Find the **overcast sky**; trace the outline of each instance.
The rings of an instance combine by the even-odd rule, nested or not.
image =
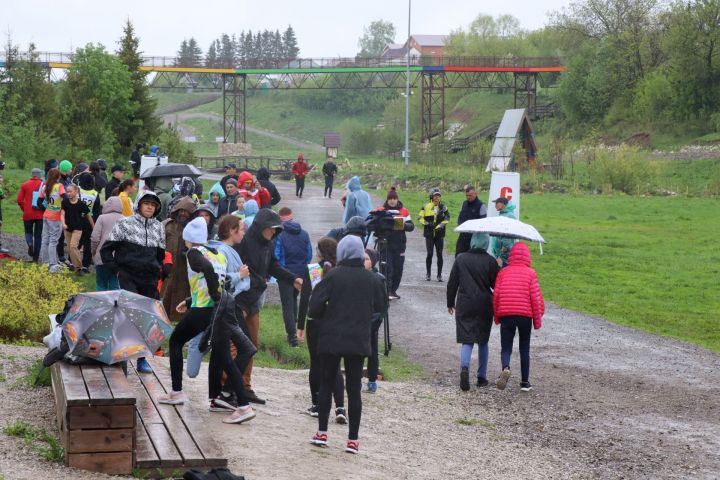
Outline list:
[[[90,42],[100,42],[110,50],[115,50],[125,19],[130,18],[141,40],[141,50],[147,55],[174,56],[183,38],[195,37],[203,51],[222,33],[238,33],[243,30],[284,29],[290,24],[295,30],[302,57],[323,57],[352,56],[358,51],[357,42],[365,26],[379,19],[393,22],[397,29],[396,43],[403,43],[407,33],[407,0],[226,0],[222,1],[178,0],[0,0],[0,26],[23,51],[29,42],[34,42],[39,51],[66,52]],[[510,14],[518,18],[524,28],[533,29],[543,26],[547,20],[547,13],[567,5],[570,0],[507,0],[503,2],[467,0],[412,0],[412,34],[446,34],[458,28],[465,28],[480,13],[493,15]]]

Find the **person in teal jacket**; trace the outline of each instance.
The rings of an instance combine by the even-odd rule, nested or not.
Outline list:
[[[218,210],[220,202],[225,196],[224,190],[218,181],[209,191],[207,199],[206,204],[212,211],[216,218],[218,218]]]
[[[517,240],[509,237],[502,237],[492,236],[491,253],[497,260],[498,264],[501,268],[507,266],[508,262],[508,258],[510,251]],[[504,197],[500,197],[494,201],[499,216],[517,219],[516,206],[513,202]]]

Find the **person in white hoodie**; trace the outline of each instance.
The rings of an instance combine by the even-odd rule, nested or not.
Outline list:
[[[108,198],[103,207],[102,213],[97,220],[92,231],[91,240],[91,250],[96,270],[96,291],[117,290],[119,287],[117,276],[104,266],[102,260],[100,253],[100,249],[107,239],[115,224],[124,217],[122,213],[122,202],[118,196]]]

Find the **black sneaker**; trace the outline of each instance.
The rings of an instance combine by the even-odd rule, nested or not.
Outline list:
[[[306,412],[306,413],[312,417],[317,418],[319,415],[318,409],[317,405],[313,405],[307,409]]]
[[[437,276],[437,281],[439,282],[443,282],[442,276],[443,275],[439,274]]]
[[[28,247],[28,256],[32,258],[33,256],[33,247],[34,246],[30,245]]]
[[[533,387],[532,386],[529,382],[521,382],[520,386],[520,390],[523,392],[528,392],[532,391]]]
[[[256,394],[253,390],[248,390],[246,393],[246,397],[248,401],[249,402],[263,405],[266,404],[266,400],[259,397]]]
[[[462,391],[467,391],[470,389],[469,378],[469,372],[467,368],[462,368],[460,376],[460,387]]]
[[[395,292],[391,292],[389,295],[389,299],[393,300],[402,298]]]
[[[233,397],[227,398],[221,395],[216,398],[211,400],[210,403],[209,411],[214,412],[226,412],[224,413],[235,411],[237,408],[237,403]]]
[[[431,281],[431,275],[428,273],[426,276],[426,281]]]
[[[348,420],[346,415],[345,410],[343,407],[339,407],[335,409],[336,418],[335,416],[335,421],[339,424],[347,424]]]
[[[477,387],[485,387],[489,385],[489,383],[487,379],[482,377],[478,377],[477,380]]]

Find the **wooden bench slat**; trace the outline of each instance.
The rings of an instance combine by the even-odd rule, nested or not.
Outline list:
[[[181,455],[178,451],[174,443],[164,424],[147,424],[146,428],[149,439],[154,447],[157,454],[159,466],[165,466],[170,467],[179,466],[183,466],[183,459]],[[140,458],[137,457],[138,467],[143,467]]]
[[[129,428],[127,429],[87,430],[66,430],[65,433],[66,438],[64,442],[67,453],[128,452],[132,452],[133,448],[133,429]]]
[[[78,454],[68,454],[68,466],[76,468],[111,474],[131,474],[133,466],[132,452],[126,452],[122,453],[100,453]]]
[[[136,404],[136,392],[129,383],[129,374],[127,378],[118,364],[113,366],[103,366],[102,370],[113,397],[114,399],[114,403],[121,403]]]
[[[138,413],[144,424],[156,423],[159,424],[163,422],[162,418],[157,410],[154,401],[150,397],[135,370],[129,364],[128,369],[128,375],[127,380],[135,395],[136,402],[135,406]]]
[[[56,363],[59,369],[66,400],[66,405],[87,405],[89,402],[89,398],[85,383],[80,368],[61,361]]]
[[[160,466],[160,461],[158,455],[145,427],[139,417],[136,420],[136,437],[135,466],[138,468],[147,468]]]
[[[102,404],[115,404],[114,399],[106,380],[101,367],[96,365],[82,365],[81,369],[91,403],[99,405]]]
[[[91,406],[76,406],[68,407],[67,419],[68,421],[67,427],[69,430],[82,429],[134,428],[135,424],[135,409],[133,405],[95,405]]]

